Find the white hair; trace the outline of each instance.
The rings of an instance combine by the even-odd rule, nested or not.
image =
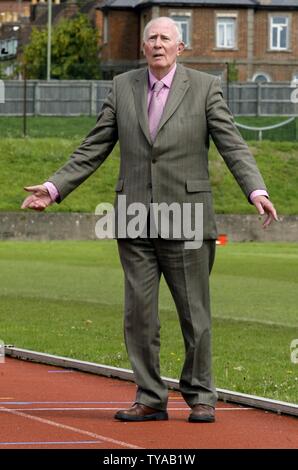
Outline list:
[[[144,29],[143,35],[143,39],[144,43],[147,39],[148,37],[148,31],[152,24],[161,20],[167,20],[167,22],[174,26],[175,29],[177,33],[177,43],[183,42],[182,41],[182,35],[180,27],[174,20],[169,17],[163,16],[165,17],[159,17],[151,19],[146,25]]]

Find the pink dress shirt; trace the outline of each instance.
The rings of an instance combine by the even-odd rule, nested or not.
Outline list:
[[[173,79],[175,74],[176,68],[176,63],[173,68],[170,71],[165,77],[163,77],[161,81],[163,82],[165,86],[163,87],[159,93],[159,97],[161,100],[163,104],[163,106],[165,106],[168,96]],[[153,91],[153,88],[156,82],[159,81],[153,74],[149,68],[149,84],[147,98],[147,107],[148,109],[149,105],[152,95]]]

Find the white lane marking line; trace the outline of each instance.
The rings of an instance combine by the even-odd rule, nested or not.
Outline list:
[[[73,373],[76,371],[70,370],[49,370],[46,372],[51,373]]]
[[[67,404],[65,405],[72,404],[72,405],[79,404],[85,405],[89,404],[100,405],[106,404],[107,405],[115,404],[119,405],[126,404],[131,404],[134,402],[132,401],[79,401],[26,401],[28,402],[22,401],[12,401],[8,402],[4,402],[3,404],[8,405],[25,405],[46,404]],[[173,401],[169,400],[169,403],[176,404],[185,404],[185,402],[181,400],[182,401]]]
[[[102,443],[102,441],[99,441],[92,440],[88,441],[39,441],[41,442],[36,441],[30,442],[31,441],[25,442],[0,442],[0,446],[4,446],[23,445],[64,445],[93,444]]]
[[[0,412],[3,411],[13,410],[14,411],[75,411],[73,410],[82,411],[91,411],[95,410],[102,411],[109,411],[118,410],[118,407],[71,407],[63,408],[45,407],[43,408],[0,408]],[[216,411],[243,411],[252,410],[255,409],[251,407],[247,408],[244,407],[240,408],[236,407],[230,408],[216,408]],[[190,411],[190,408],[185,407],[183,408],[174,407],[172,408],[167,408],[168,411],[173,411],[177,410],[182,411]]]
[[[122,441],[117,440],[107,437],[91,432],[70,426],[66,425],[42,418],[34,416],[18,411],[12,409],[8,409],[0,406],[0,411],[5,411],[13,415],[33,420],[38,422],[56,427],[80,434],[86,435],[95,439],[100,440],[124,447],[135,449],[141,449],[141,447]]]
[[[26,401],[28,402],[22,401],[12,401],[10,402],[5,402],[2,404],[8,405],[6,404],[13,405],[24,405],[45,404],[83,404],[121,404],[130,404],[133,402],[131,401],[92,401],[88,402],[84,401]],[[185,403],[183,402],[181,401],[181,403]]]

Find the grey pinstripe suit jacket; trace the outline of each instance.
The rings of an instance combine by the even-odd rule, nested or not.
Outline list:
[[[214,76],[178,65],[154,144],[150,140],[147,110],[147,96],[148,76],[147,69],[139,69],[122,74],[114,78],[112,91],[107,98],[95,126],[66,164],[49,179],[58,188],[61,201],[102,164],[119,139],[121,155],[119,178],[115,189],[117,194],[126,195],[127,203],[140,202],[148,206],[151,201],[158,203],[204,202],[204,239],[213,239],[217,237],[208,167],[208,149],[211,136],[224,160],[246,196],[256,189],[267,189],[253,157],[234,124],[233,118],[223,98],[219,80]]]

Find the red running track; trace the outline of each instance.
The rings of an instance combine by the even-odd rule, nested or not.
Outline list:
[[[127,408],[134,401],[136,386],[128,382],[61,368],[37,364],[6,358],[6,362],[0,365],[0,449],[25,449],[30,448],[61,449],[136,449],[140,448],[151,449],[225,449],[298,448],[298,418],[280,415],[251,408],[218,402],[215,423],[188,423],[189,409],[178,392],[170,392],[169,407],[169,421],[130,423],[120,422],[114,419],[115,412],[120,408]]]

